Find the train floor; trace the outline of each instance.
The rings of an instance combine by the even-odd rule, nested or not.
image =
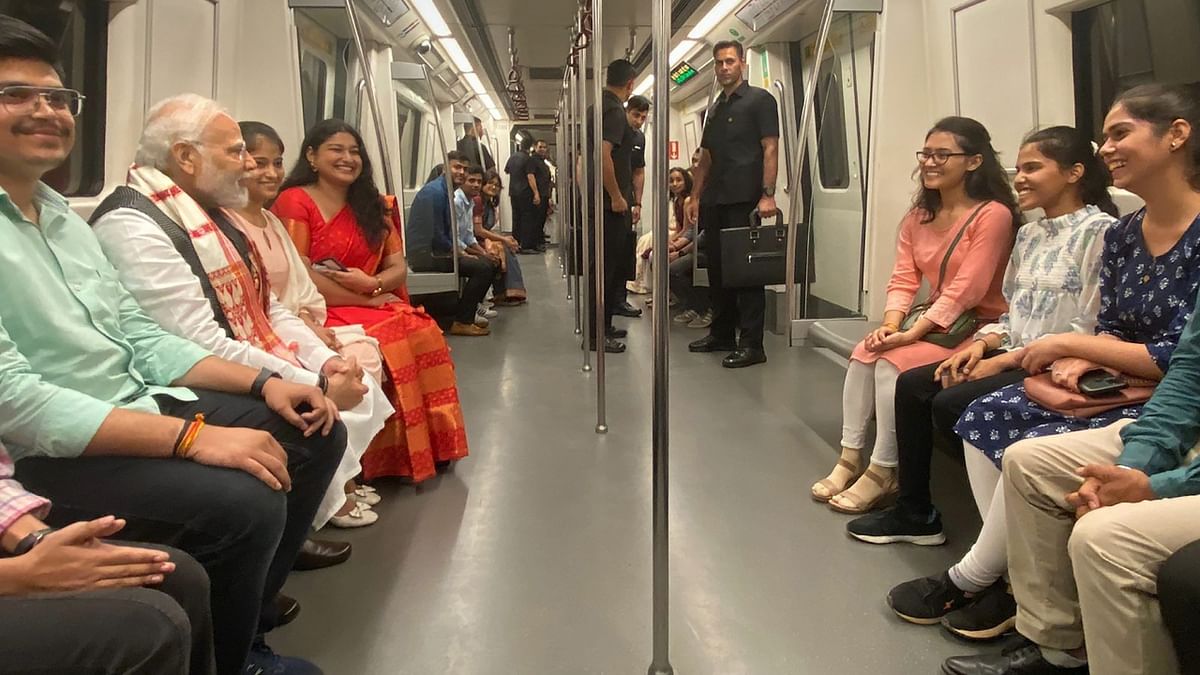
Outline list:
[[[451,338],[472,453],[450,472],[418,486],[382,481],[379,523],[353,531],[327,529],[321,536],[352,541],[352,560],[336,568],[294,574],[285,590],[303,604],[297,621],[269,636],[278,652],[310,657],[332,675],[645,673],[651,658],[651,319],[617,319],[630,330],[628,353],[607,357],[608,434],[595,434],[595,375],[586,375],[554,250],[542,256],[522,256],[531,303],[501,310],[490,338]],[[768,334],[768,364],[737,371],[721,369],[718,355],[688,354],[685,344],[704,332],[674,325],[671,337],[670,558],[672,663],[679,674],[934,674],[945,657],[980,649],[953,639],[939,627],[912,626],[892,615],[883,598],[894,583],[942,571],[966,550],[979,526],[961,465],[940,455],[935,466],[935,497],[944,509],[949,542],[945,547],[871,546],[845,536],[847,518],[809,500],[809,486],[833,466],[840,429],[840,396],[844,367],[820,349],[786,348],[781,337]]]

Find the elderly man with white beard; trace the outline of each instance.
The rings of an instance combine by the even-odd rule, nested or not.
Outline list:
[[[243,207],[248,196],[241,181],[252,167],[237,122],[215,102],[190,93],[164,100],[151,109],[126,185],[115,190],[93,214],[93,230],[123,283],[147,313],[170,332],[190,340],[227,359],[271,373],[286,380],[320,387],[339,406],[347,432],[347,449],[312,524],[317,529],[332,519],[338,526],[368,526],[379,517],[365,504],[359,504],[343,487],[362,470],[358,460],[393,410],[378,385],[352,361],[345,360],[325,345],[301,319],[282,306],[272,294],[261,259],[252,244],[219,209]],[[308,547],[317,549],[316,558],[346,559],[330,550],[340,544],[310,541]],[[266,611],[259,627],[265,631],[279,625],[279,612]],[[284,598],[276,606],[296,606],[292,600]]]

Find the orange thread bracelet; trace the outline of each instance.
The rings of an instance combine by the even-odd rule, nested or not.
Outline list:
[[[175,449],[173,455],[182,457],[186,459],[189,451],[194,443],[200,431],[205,426],[205,418],[203,413],[197,413],[193,421],[189,423]]]

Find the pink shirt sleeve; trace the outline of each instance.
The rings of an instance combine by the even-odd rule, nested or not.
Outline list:
[[[910,211],[902,221],[899,233],[894,268],[887,287],[887,297],[885,307],[885,312],[896,310],[907,313],[920,287],[922,277],[915,260],[913,240],[913,228],[917,223],[917,211]]]
[[[1006,260],[1010,253],[1014,239],[1011,213],[1001,204],[993,202],[983,208],[968,228],[955,250],[947,274],[952,276],[943,284],[942,291],[924,316],[943,328],[950,326],[962,313],[977,306],[984,298],[991,287],[998,271],[1003,272],[1001,261]]]

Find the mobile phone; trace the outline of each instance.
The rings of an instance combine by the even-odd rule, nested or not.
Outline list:
[[[314,263],[313,262],[313,267],[319,270],[344,272],[348,269],[338,261],[332,257],[328,257]]]
[[[1079,377],[1078,386],[1081,393],[1089,397],[1102,397],[1114,395],[1129,385],[1123,379],[1104,370],[1093,370]]]

